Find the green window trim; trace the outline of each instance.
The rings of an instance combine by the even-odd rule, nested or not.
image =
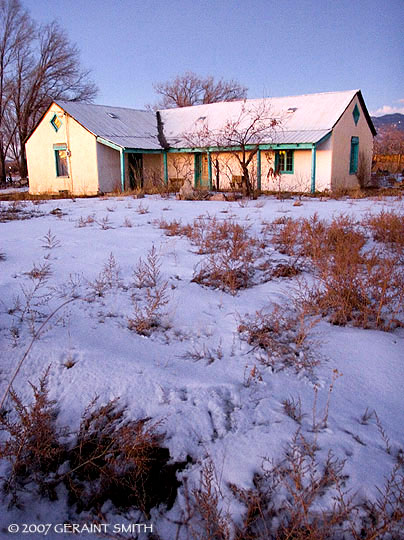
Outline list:
[[[351,137],[350,157],[349,170],[349,174],[356,174],[358,170],[359,152],[359,138],[355,136]]]
[[[69,176],[68,166],[67,153],[67,147],[64,143],[60,145],[53,145],[56,173],[56,177],[61,178],[68,178]]]
[[[282,174],[294,174],[294,151],[289,149],[287,150],[279,150],[275,152],[275,170]]]
[[[51,120],[50,119],[50,123],[56,132],[58,132],[58,131],[62,125],[62,121],[60,119],[57,114],[54,114]]]
[[[356,126],[357,124],[360,116],[360,112],[357,104],[356,103],[352,114],[354,120]]]

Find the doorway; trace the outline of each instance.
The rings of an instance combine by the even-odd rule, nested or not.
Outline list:
[[[129,188],[132,190],[136,189],[143,188],[143,158],[142,154],[134,153],[128,153],[128,162],[129,184]]]

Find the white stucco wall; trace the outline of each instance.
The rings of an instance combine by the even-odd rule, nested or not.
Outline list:
[[[355,136],[359,138],[359,168],[361,160],[365,175],[369,180],[371,168],[373,147],[373,136],[358,98],[356,95],[355,97],[333,129],[332,146],[332,189],[353,189],[359,186],[357,175],[349,173],[351,144],[351,137]],[[352,115],[356,103],[360,112],[360,117],[356,126]]]
[[[90,133],[55,104],[53,104],[27,142],[26,146],[29,180],[29,189],[31,194],[48,193],[57,193],[65,189],[75,195],[90,194],[96,194],[98,189],[97,153],[95,136]],[[58,177],[56,171],[54,145],[65,144],[72,154],[68,159],[69,177]],[[63,124],[56,133],[50,122],[56,112]]]

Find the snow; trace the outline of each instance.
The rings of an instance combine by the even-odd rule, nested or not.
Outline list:
[[[261,365],[250,345],[240,340],[237,330],[240,318],[272,304],[290,304],[295,290],[296,279],[275,279],[232,295],[191,282],[194,268],[202,258],[185,237],[167,236],[154,221],[180,219],[183,225],[202,215],[225,219],[230,217],[250,227],[250,234],[260,235],[263,220],[269,222],[281,216],[308,217],[315,213],[326,220],[343,213],[359,220],[367,214],[392,209],[404,213],[404,202],[392,198],[355,200],[303,199],[302,206],[293,206],[294,199],[282,200],[266,197],[245,203],[184,201],[148,196],[140,202],[128,197],[23,202],[23,212],[36,211],[36,217],[2,223],[0,250],[6,257],[0,264],[1,311],[0,316],[1,353],[0,384],[1,396],[31,339],[27,323],[21,326],[19,339],[12,339],[10,329],[16,322],[10,310],[32,281],[27,274],[35,264],[50,264],[51,272],[47,285],[55,290],[72,288],[73,281],[79,293],[85,294],[112,254],[120,268],[121,281],[128,287],[133,280],[133,269],[154,245],[160,255],[162,279],[168,281],[169,302],[162,326],[148,337],[129,331],[127,321],[132,312],[130,289],[114,288],[90,301],[75,300],[50,321],[40,339],[35,342],[16,379],[14,388],[27,404],[33,396],[28,381],[36,384],[49,364],[50,397],[57,400],[60,411],[58,423],[77,429],[82,412],[96,394],[102,403],[119,396],[133,418],[150,417],[161,423],[172,458],[177,461],[192,457],[193,462],[184,473],[191,484],[198,481],[201,466],[210,456],[220,475],[223,491],[229,498],[228,482],[243,488],[251,488],[253,474],[260,470],[264,457],[279,458],[298,426],[283,410],[282,400],[300,397],[305,414],[301,430],[310,437],[315,388],[319,389],[316,407],[320,418],[330,398],[328,426],[316,434],[320,455],[326,457],[329,449],[346,462],[348,488],[373,497],[394,466],[394,451],[403,446],[404,328],[387,333],[350,327],[335,327],[323,320],[312,330],[316,355],[322,360],[311,375],[287,370],[275,372]],[[58,501],[51,503],[26,495],[23,510],[3,508],[0,514],[0,539],[10,523],[62,523],[68,518],[73,522],[63,492]],[[389,456],[373,418],[366,424],[359,422],[365,410],[376,410],[393,450]],[[175,538],[175,528],[153,511],[151,520],[162,540]],[[49,311],[65,301],[54,292],[49,304]],[[179,498],[170,513],[172,519],[178,518],[183,498]],[[110,523],[124,522],[111,508],[107,514]],[[79,220],[94,216],[95,221],[79,228]],[[255,365],[260,377],[247,380]],[[205,357],[197,361],[191,357],[195,350]],[[107,217],[110,228],[102,229],[102,220]],[[56,538],[71,538],[69,533],[57,533]],[[336,368],[339,375],[329,393]],[[122,226],[127,217],[133,227]],[[2,209],[13,203],[0,202]],[[64,366],[71,359],[74,367]],[[89,533],[87,539],[100,537]],[[50,214],[58,207],[61,212]]]
[[[283,97],[273,97],[261,99],[250,99],[242,101],[223,102],[170,109],[159,111],[167,140],[174,146],[188,145],[183,139],[183,133],[194,134],[206,125],[212,133],[222,130],[227,122],[241,121],[241,128],[247,129],[258,110],[264,115],[281,120],[281,129],[274,135],[277,143],[300,142],[316,142],[330,132],[360,89],[339,92],[329,92]]]

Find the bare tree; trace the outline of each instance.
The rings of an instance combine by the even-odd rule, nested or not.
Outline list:
[[[231,101],[245,99],[247,92],[247,88],[241,85],[234,80],[226,81],[222,79],[216,82],[212,76],[204,77],[199,76],[192,72],[186,72],[185,74],[180,75],[169,81],[155,84],[154,88],[157,94],[161,96],[161,100],[155,106],[156,109],[161,109],[181,107],[211,103],[225,101]]]
[[[24,179],[27,175],[24,142],[52,100],[60,99],[78,101],[90,101],[96,96],[97,88],[89,79],[89,72],[81,69],[78,48],[70,42],[64,30],[56,22],[43,26],[36,25],[22,7],[20,0],[0,0],[0,87],[1,91],[0,112],[0,156],[5,159],[10,150],[19,163],[20,175]]]
[[[244,196],[251,196],[254,191],[254,158],[257,154],[260,144],[273,142],[275,134],[281,126],[281,118],[274,117],[268,101],[264,100],[250,104],[245,100],[241,106],[239,113],[233,118],[228,118],[221,127],[214,129],[210,128],[206,119],[202,126],[191,132],[182,135],[185,142],[195,148],[208,148],[214,158],[213,163],[217,173],[219,173],[221,155],[233,155],[238,163],[241,174],[241,185]],[[228,160],[224,167],[229,169]],[[232,171],[233,176],[235,171]]]
[[[23,9],[19,0],[0,0],[0,181],[4,182],[6,177],[5,162],[15,131],[15,127],[11,124],[11,101],[13,89],[12,84],[17,54],[19,49],[25,45],[30,38],[33,31],[33,25],[26,10]]]
[[[13,84],[13,95],[12,99],[15,123],[17,127],[15,134],[16,143],[14,146],[19,149],[19,155],[14,155],[20,164],[20,175],[24,178],[27,174],[24,142],[51,101],[59,99],[75,101],[92,101],[97,93],[97,88],[88,78],[90,72],[80,69],[79,52],[76,46],[70,43],[66,34],[57,22],[38,28],[36,44],[30,43],[30,47],[22,48],[19,52]],[[34,49],[31,45],[37,45]]]

